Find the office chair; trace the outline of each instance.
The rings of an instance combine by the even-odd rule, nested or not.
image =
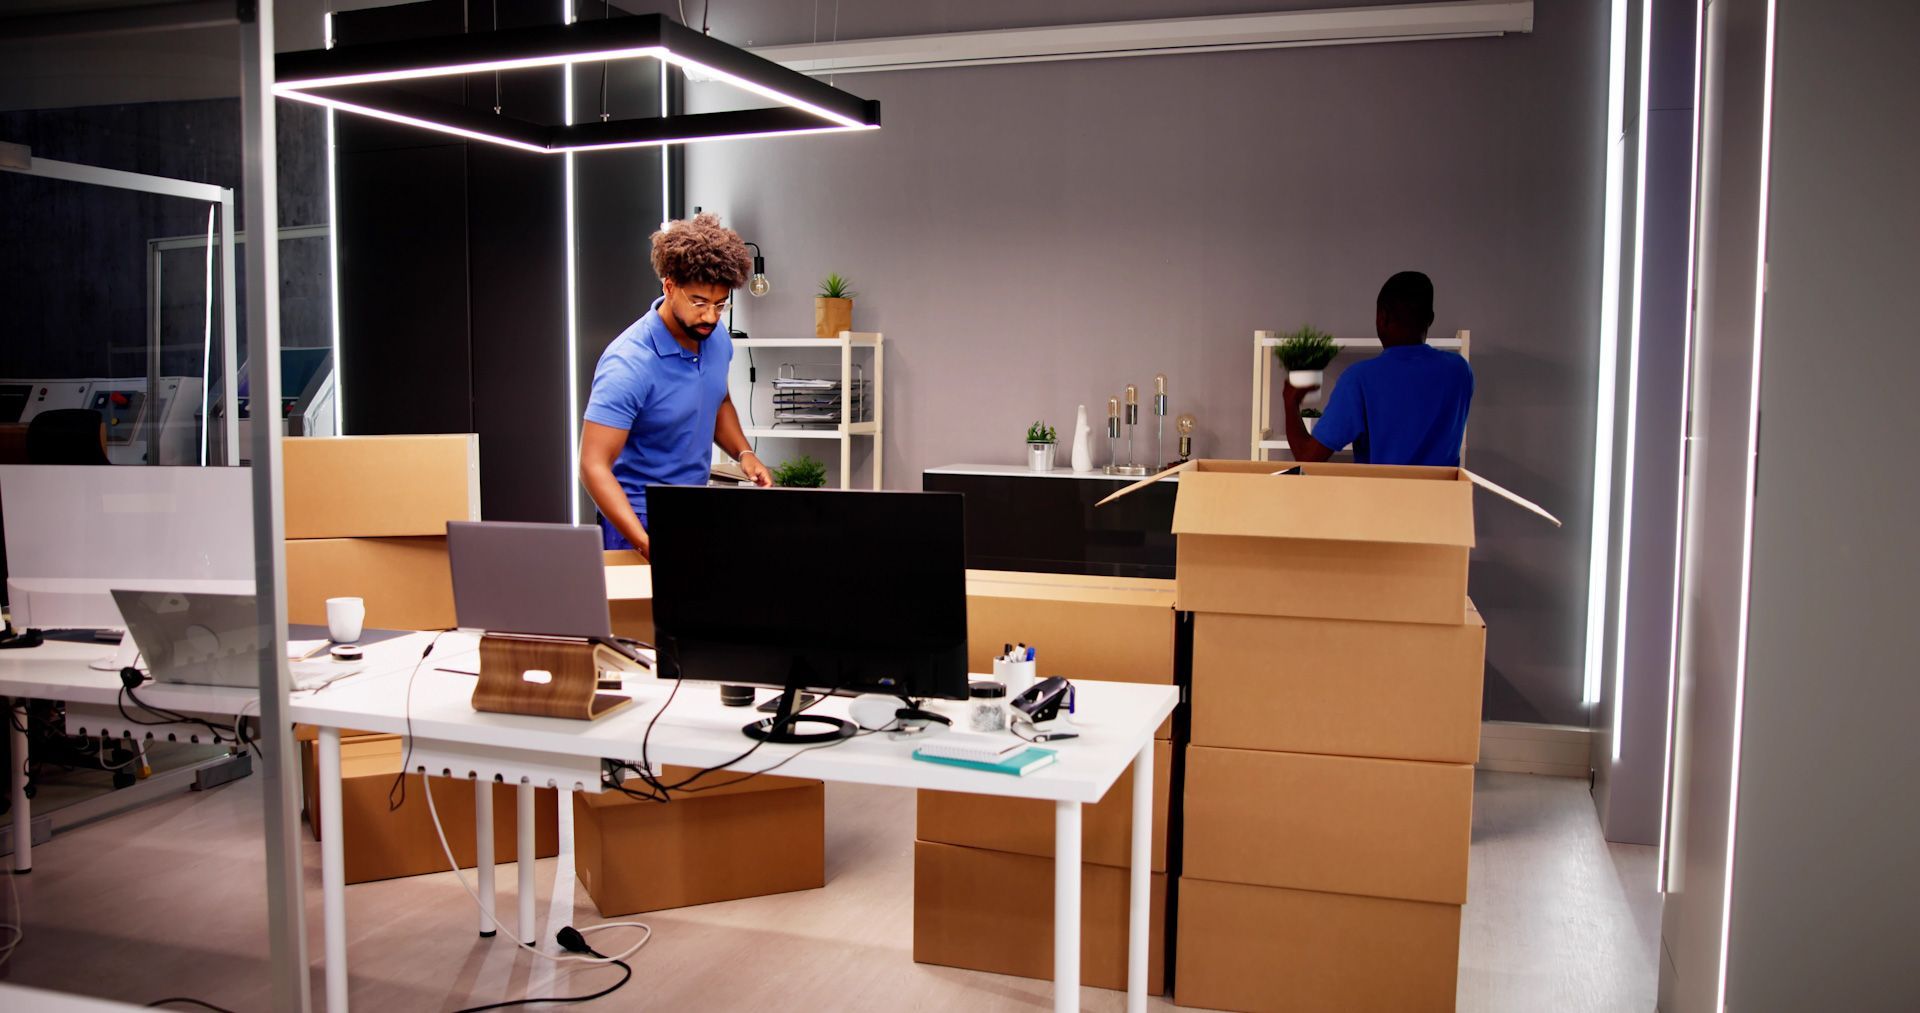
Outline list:
[[[33,418],[28,427],[26,450],[29,462],[35,464],[108,465],[104,418],[100,412],[92,409],[57,409],[43,412]]]

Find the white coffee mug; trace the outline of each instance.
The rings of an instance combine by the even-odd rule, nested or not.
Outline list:
[[[326,609],[329,634],[334,642],[344,644],[356,642],[362,635],[365,616],[364,600],[359,597],[338,597],[326,599]]]

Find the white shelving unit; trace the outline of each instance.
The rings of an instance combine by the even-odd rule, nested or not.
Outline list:
[[[852,444],[855,438],[871,438],[872,489],[883,488],[884,337],[881,333],[842,331],[837,339],[809,338],[747,338],[734,340],[734,349],[837,349],[839,354],[839,374],[842,392],[852,389],[856,353],[869,354],[871,358],[872,421],[843,423],[829,428],[803,428],[787,426],[745,426],[742,431],[751,439],[831,440],[839,443],[840,488],[851,489]],[[745,356],[735,355],[735,367],[745,369]]]
[[[1272,439],[1274,375],[1278,365],[1272,350],[1282,342],[1278,331],[1259,330],[1254,332],[1253,351],[1253,391],[1251,433],[1251,459],[1261,461],[1270,460],[1270,451],[1290,449],[1287,439]],[[1458,351],[1464,359],[1470,355],[1470,331],[1460,330],[1451,338],[1432,338],[1426,343],[1438,349]],[[1382,346],[1378,338],[1335,338],[1335,345],[1343,350],[1379,350]]]

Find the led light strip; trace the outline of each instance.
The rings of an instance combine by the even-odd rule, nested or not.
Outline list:
[[[688,72],[729,84],[796,109],[807,112],[843,126],[856,129],[869,128],[869,124],[813,104],[779,91],[663,49],[658,56],[662,61],[673,63]]]
[[[776,137],[784,137],[877,130],[877,126],[860,125],[851,127],[837,126],[731,134],[712,135],[699,137],[663,139],[558,147],[550,150],[557,153],[577,153],[643,147],[666,147],[677,144],[714,142]]]
[[[435,121],[421,119],[327,96],[322,96],[294,90],[277,93],[282,97],[367,116],[401,124],[486,142],[498,144],[537,154],[554,153],[552,149],[510,138],[466,129]]]
[[[1726,1010],[1731,922],[1743,740],[1745,694],[1749,656],[1753,539],[1757,483],[1759,426],[1770,187],[1770,160],[1776,30],[1777,0],[1768,0],[1763,78],[1759,192],[1747,446],[1748,457],[1742,527],[1740,595],[1738,613],[1731,757],[1729,776],[1727,833],[1717,985],[1716,1010]]]
[[[580,524],[580,467],[581,413],[579,405],[578,362],[578,318],[576,186],[573,152],[564,153],[565,282],[566,288],[566,344],[567,430],[569,437],[567,456],[569,468],[566,478],[569,490],[569,523]],[[563,124],[573,125],[574,69],[570,63],[563,73]],[[562,24],[573,24],[577,20],[573,0],[562,0]]]
[[[1668,694],[1661,805],[1662,819],[1657,856],[1659,892],[1668,893],[1674,879],[1670,866],[1678,720],[1678,683],[1682,633],[1682,587],[1688,534],[1688,476],[1690,468],[1695,306],[1691,294],[1696,290],[1697,276],[1701,134],[1704,100],[1702,89],[1705,58],[1706,0],[1697,0],[1695,16],[1694,72],[1689,187],[1687,285],[1688,297],[1683,336],[1681,437],[1676,481],[1675,536],[1668,673]]]
[[[572,54],[551,54],[542,56],[360,73],[308,78],[299,78],[276,82],[274,90],[277,95],[308,89],[320,89],[373,83],[566,65],[575,63],[666,56],[668,51],[658,46],[630,47]]]
[[[1653,0],[1643,0],[1639,50],[1640,60],[1638,143],[1636,179],[1636,209],[1630,331],[1628,351],[1629,368],[1623,474],[1618,603],[1616,613],[1611,758],[1616,766],[1622,758],[1625,677],[1628,627],[1628,603],[1631,568],[1635,467],[1644,267],[1643,259],[1647,195],[1647,149]]]
[[[1613,0],[1610,37],[1605,206],[1603,229],[1603,264],[1598,387],[1595,419],[1596,425],[1588,606],[1582,703],[1590,707],[1599,703],[1610,553],[1613,447],[1619,324],[1619,264],[1623,175],[1621,148],[1624,142],[1624,103],[1627,0]]]

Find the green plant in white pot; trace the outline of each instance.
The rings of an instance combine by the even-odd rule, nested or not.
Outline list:
[[[1027,436],[1030,470],[1037,472],[1051,472],[1054,466],[1056,443],[1056,430],[1040,421],[1035,421],[1029,428]]]
[[[1338,354],[1339,348],[1331,335],[1308,324],[1283,337],[1274,352],[1287,371],[1289,385],[1296,388],[1312,388],[1324,385],[1324,370]]]

